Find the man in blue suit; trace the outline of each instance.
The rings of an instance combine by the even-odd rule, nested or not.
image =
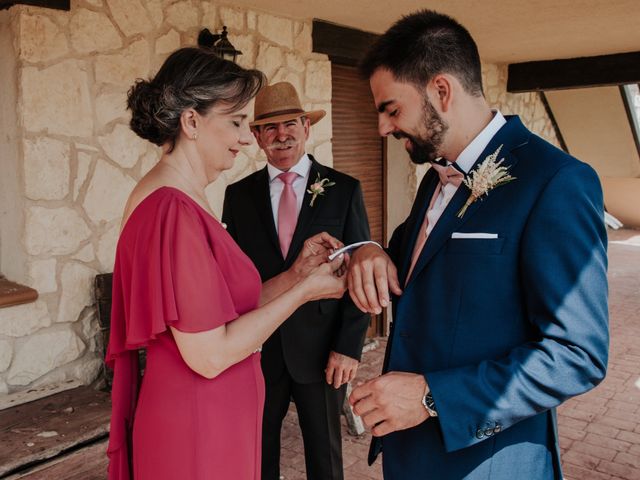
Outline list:
[[[475,42],[465,28],[449,17],[430,11],[421,11],[401,19],[376,41],[360,67],[369,80],[379,114],[379,133],[404,139],[413,162],[435,164],[425,175],[408,218],[395,230],[386,252],[372,244],[357,249],[350,260],[349,287],[353,300],[363,311],[378,313],[393,299],[393,321],[382,375],[356,388],[349,399],[374,436],[369,457],[370,464],[382,450],[385,479],[562,479],[555,408],[567,399],[595,387],[605,376],[608,351],[607,265],[602,190],[594,170],[528,131],[517,117],[506,117],[489,107],[483,95],[480,60]]]

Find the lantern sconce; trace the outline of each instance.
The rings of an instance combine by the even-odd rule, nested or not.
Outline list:
[[[198,40],[198,46],[201,47],[210,49],[223,59],[231,61],[235,63],[237,56],[242,54],[242,52],[236,49],[230,42],[227,37],[228,34],[226,26],[223,26],[222,32],[218,34],[212,34],[209,29],[205,28],[199,33]]]

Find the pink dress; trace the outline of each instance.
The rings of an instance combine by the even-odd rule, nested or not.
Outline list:
[[[210,380],[192,371],[182,359],[169,326],[184,332],[198,332],[216,328],[257,307],[261,288],[261,281],[257,270],[219,223],[187,195],[174,188],[162,187],[145,198],[132,213],[121,233],[117,248],[114,272],[110,339],[106,359],[114,369],[111,428],[108,451],[109,461],[109,479],[161,480],[168,479],[208,480],[213,479],[256,480],[260,477],[261,431],[264,390],[259,353],[253,354]],[[147,348],[146,370],[138,393],[136,348]]]

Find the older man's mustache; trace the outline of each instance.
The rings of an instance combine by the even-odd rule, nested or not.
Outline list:
[[[272,144],[267,147],[268,150],[279,149],[297,146],[299,143],[299,141],[292,139],[290,139],[283,142],[277,141],[273,142]]]

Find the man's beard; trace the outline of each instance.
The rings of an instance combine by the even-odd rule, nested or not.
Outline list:
[[[424,133],[419,136],[415,136],[402,132],[397,132],[393,134],[396,139],[405,138],[411,142],[411,148],[407,150],[412,162],[416,164],[432,163],[442,155],[439,152],[448,126],[442,119],[425,95],[423,99],[423,109],[424,113],[422,129]]]

